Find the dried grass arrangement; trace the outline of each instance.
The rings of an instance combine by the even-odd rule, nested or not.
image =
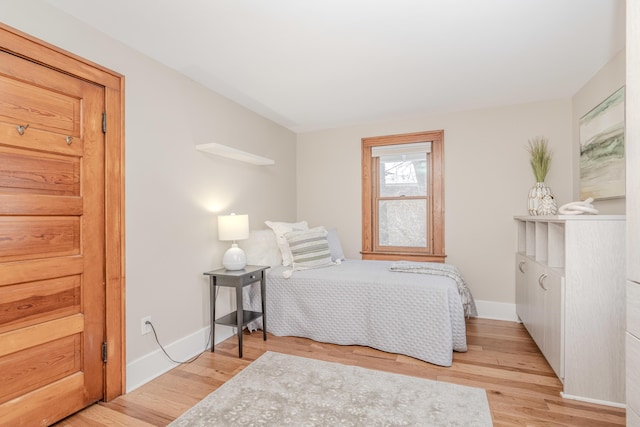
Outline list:
[[[548,138],[544,137],[537,137],[529,140],[528,148],[527,149],[531,157],[530,162],[537,183],[538,182],[544,182],[551,165],[551,153],[548,147]]]

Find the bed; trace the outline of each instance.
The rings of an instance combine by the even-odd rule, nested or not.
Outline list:
[[[470,293],[464,298],[458,281],[448,275],[418,274],[411,272],[391,271],[396,263],[388,261],[348,260],[339,257],[323,267],[298,270],[281,264],[277,255],[270,260],[265,259],[265,246],[261,243],[258,248],[249,249],[247,255],[249,262],[273,266],[268,270],[266,288],[267,332],[279,336],[297,336],[340,345],[362,345],[388,352],[402,354],[441,366],[452,366],[453,351],[466,352],[465,305],[467,314],[475,315],[475,306]],[[260,295],[258,287],[246,287],[245,309],[260,311]],[[259,320],[250,329],[263,327]]]

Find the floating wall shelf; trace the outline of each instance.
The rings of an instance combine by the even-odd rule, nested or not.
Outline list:
[[[229,158],[257,165],[274,165],[275,161],[271,159],[259,156],[224,145],[216,143],[208,143],[206,144],[201,144],[194,146],[197,150],[223,157]]]

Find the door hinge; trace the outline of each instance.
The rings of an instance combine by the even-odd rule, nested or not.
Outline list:
[[[107,124],[106,117],[106,112],[103,112],[102,119],[102,129],[103,133],[106,133],[106,128]]]
[[[103,342],[102,347],[102,358],[104,363],[107,363],[107,342]]]

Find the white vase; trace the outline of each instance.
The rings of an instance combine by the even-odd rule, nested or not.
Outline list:
[[[528,208],[529,214],[533,216],[542,215],[555,215],[557,212],[557,205],[553,195],[549,187],[546,186],[544,182],[538,182],[530,189],[528,199]]]

